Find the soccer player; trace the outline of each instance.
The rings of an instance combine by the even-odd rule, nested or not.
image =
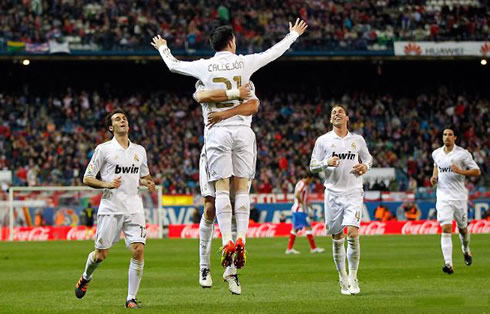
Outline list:
[[[216,196],[216,212],[222,236],[223,249],[222,254],[222,264],[225,268],[233,262],[237,268],[243,268],[246,259],[245,252],[246,233],[248,229],[250,205],[250,198],[248,190],[249,180],[253,179],[255,172],[256,150],[255,135],[251,128],[251,117],[236,116],[219,122],[209,131],[205,141],[209,180],[215,182]],[[294,26],[290,23],[290,33],[281,41],[263,53],[247,55],[236,55],[236,44],[232,28],[228,26],[221,26],[215,29],[210,37],[210,44],[216,52],[215,56],[209,59],[202,59],[190,62],[183,62],[175,59],[167,46],[167,41],[159,36],[154,37],[151,44],[157,49],[170,71],[195,77],[202,81],[206,89],[211,90],[226,87],[226,93],[231,102],[209,104],[209,112],[221,111],[238,106],[238,87],[249,81],[252,74],[262,67],[276,59],[286,52],[292,44],[307,28],[306,22],[297,20]],[[230,180],[232,176],[236,190],[234,209],[237,222],[237,241],[233,243],[231,228],[232,210],[230,198]]]
[[[215,190],[214,183],[209,182],[207,172],[207,160],[205,152],[205,147],[203,147],[200,158],[200,183],[201,193],[204,198],[204,212],[201,218],[199,229],[200,235],[200,272],[199,283],[204,288],[212,288],[212,279],[210,269],[210,255],[214,223],[215,215]],[[240,87],[240,99],[247,101],[234,108],[223,111],[210,113],[207,110],[207,106],[203,105],[203,114],[205,126],[204,133],[205,138],[210,127],[218,122],[232,117],[236,115],[248,116],[255,114],[258,110],[259,102],[254,93],[254,87],[252,82],[251,82]],[[228,99],[226,95],[226,90],[205,90],[201,81],[196,82],[196,91],[193,98],[198,102],[202,104],[217,102],[222,102]],[[237,295],[241,295],[241,287],[235,265],[232,264],[226,268],[222,278],[228,283],[230,292]],[[229,196],[234,197],[233,190]],[[232,223],[237,221],[232,218]],[[236,223],[233,224],[236,230]]]
[[[455,145],[456,138],[454,127],[449,127],[443,130],[443,140],[444,146],[437,149],[432,153],[434,164],[433,174],[431,178],[432,185],[437,184],[436,204],[437,218],[442,228],[441,241],[441,247],[445,264],[442,269],[445,273],[450,274],[454,273],[452,259],[452,225],[453,219],[456,221],[462,246],[465,264],[469,267],[472,263],[472,257],[469,246],[470,242],[470,233],[467,228],[468,224],[468,210],[467,206],[468,198],[468,193],[464,184],[465,176],[480,176],[481,174],[479,167],[473,159],[471,154],[467,150]]]
[[[308,214],[308,203],[309,185],[313,178],[313,174],[309,172],[302,176],[304,177],[296,184],[294,194],[295,196],[293,205],[291,209],[292,215],[292,229],[289,237],[288,246],[285,252],[287,254],[297,254],[301,253],[293,248],[295,241],[297,232],[303,229],[306,229],[306,234],[311,248],[310,253],[321,253],[325,250],[316,246],[311,226],[307,220]]]
[[[323,171],[325,175],[325,188],[324,205],[327,234],[331,234],[333,239],[333,258],[339,274],[339,282],[342,295],[358,295],[360,291],[357,277],[360,255],[359,230],[363,203],[363,188],[361,176],[367,172],[371,167],[373,159],[369,152],[364,137],[349,132],[347,127],[349,119],[346,108],[341,105],[334,105],[331,111],[330,122],[333,126],[333,130],[319,137],[315,144],[310,163],[310,170],[314,173]],[[346,273],[345,262],[346,257],[344,231],[347,225],[347,255],[349,274]]]
[[[128,136],[129,124],[127,116],[123,110],[117,109],[107,115],[106,124],[109,130],[114,136],[112,140],[97,146],[86,170],[83,181],[87,186],[104,190],[97,215],[97,229],[95,243],[95,251],[89,253],[84,271],[75,288],[75,293],[78,298],[83,298],[93,274],[96,269],[107,257],[110,247],[119,241],[121,230],[124,234],[126,245],[131,252],[131,257],[129,268],[128,296],[125,303],[126,308],[139,308],[136,298],[143,272],[144,264],[144,246],[146,242],[146,226],[142,200],[137,188],[142,185],[147,187],[150,192],[156,191],[155,186],[148,168],[146,150],[141,146],[130,141]],[[101,179],[96,179],[99,172]]]

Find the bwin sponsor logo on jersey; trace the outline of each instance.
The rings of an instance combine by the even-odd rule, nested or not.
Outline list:
[[[127,167],[123,167],[118,165],[116,165],[115,174],[123,173],[124,174],[129,173],[133,174],[137,174],[139,171],[139,167],[135,167],[134,164],[132,165]]]
[[[345,153],[339,153],[333,152],[332,157],[337,157],[342,160],[346,160],[344,159],[351,160],[355,160],[356,154],[352,153],[351,152],[351,151],[349,151]]]
[[[451,167],[437,167],[439,168],[439,172],[452,172],[452,171]]]

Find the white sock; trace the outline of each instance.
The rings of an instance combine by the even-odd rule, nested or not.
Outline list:
[[[223,245],[229,244],[227,243],[232,240],[231,222],[232,216],[232,209],[228,191],[223,191],[221,190],[216,192],[215,206],[216,208],[216,214],[218,222],[222,236],[222,241]]]
[[[250,195],[246,192],[238,192],[235,196],[235,215],[237,227],[237,238],[242,238],[245,242],[246,238],[246,234],[248,230],[250,214]]]
[[[442,233],[441,236],[441,247],[445,263],[446,264],[448,264],[452,266],[452,234],[450,233]]]
[[[360,244],[359,237],[352,238],[348,237],[348,241],[347,256],[349,267],[349,277],[352,279],[357,279],[357,273],[359,265],[360,257]]]
[[[130,263],[128,274],[128,295],[127,300],[135,299],[138,291],[141,279],[143,274],[144,263],[142,260],[141,262],[131,258]]]
[[[199,227],[200,243],[199,254],[200,252],[200,268],[205,268],[210,269],[210,255],[214,226],[213,221],[208,220],[202,215]]]
[[[86,264],[85,269],[83,274],[83,278],[86,280],[90,280],[92,279],[92,275],[93,273],[96,269],[102,262],[96,262],[95,255],[95,251],[93,251],[89,253]]]
[[[332,244],[333,242],[333,258],[337,269],[339,273],[339,277],[344,280],[347,276],[345,264],[346,255],[344,242],[345,244],[345,239],[343,238],[339,240],[337,240],[333,239]]]
[[[467,253],[471,254],[469,246],[470,242],[470,234],[469,230],[467,230],[466,234],[462,235],[460,232],[459,236],[462,244],[462,249],[463,253]]]

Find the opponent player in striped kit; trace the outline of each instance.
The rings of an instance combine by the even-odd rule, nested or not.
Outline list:
[[[456,138],[454,127],[449,127],[443,130],[443,146],[435,150],[432,154],[434,165],[433,175],[430,180],[433,185],[437,184],[437,200],[436,204],[437,218],[442,227],[441,240],[441,247],[445,264],[442,269],[445,273],[450,274],[454,273],[452,259],[452,227],[453,219],[456,221],[462,246],[462,250],[465,264],[469,267],[472,263],[472,257],[469,246],[470,242],[470,233],[468,229],[468,210],[467,206],[468,198],[468,192],[464,184],[465,176],[481,176],[480,169],[467,150],[454,144],[457,137]]]
[[[355,295],[360,293],[357,275],[360,257],[359,229],[363,204],[363,188],[361,176],[369,170],[372,164],[372,157],[369,152],[364,137],[349,132],[347,126],[349,119],[346,108],[341,105],[334,105],[331,111],[330,121],[333,126],[333,130],[319,137],[315,144],[310,163],[310,170],[315,173],[323,171],[325,175],[325,219],[327,234],[331,234],[333,239],[333,256],[339,275],[339,281],[342,295]],[[347,226],[347,237],[348,241],[347,256],[349,271],[348,276],[345,269],[345,261],[346,257],[344,231]]]
[[[313,253],[321,253],[325,250],[316,246],[311,226],[307,220],[308,216],[308,203],[309,185],[313,178],[313,173],[306,173],[300,181],[296,184],[294,194],[295,196],[293,205],[291,209],[292,215],[292,229],[289,237],[288,246],[285,252],[287,254],[297,254],[301,253],[293,248],[295,241],[297,232],[303,229],[306,229],[306,235],[311,247],[310,252]]]

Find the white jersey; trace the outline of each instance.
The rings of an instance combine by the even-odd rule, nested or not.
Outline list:
[[[469,152],[461,147],[454,145],[453,150],[446,154],[444,151],[444,146],[437,149],[431,154],[434,161],[434,166],[438,168],[437,200],[467,200],[468,194],[464,184],[465,176],[452,172],[451,167],[453,163],[462,169],[480,169]]]
[[[368,169],[371,168],[373,159],[369,152],[365,141],[362,136],[348,132],[344,138],[339,137],[333,130],[317,138],[310,162],[310,170],[314,173],[324,170],[325,178],[324,184],[328,192],[339,194],[343,194],[349,192],[354,189],[362,189],[362,177],[353,174],[353,166],[361,162],[367,165]],[[339,157],[341,163],[336,167],[330,167],[326,166],[326,161],[330,158],[335,156]]]
[[[204,138],[206,139],[208,128],[207,126],[208,122],[208,116],[211,111],[210,105],[214,104],[201,103],[202,108],[202,112],[204,123]],[[195,85],[196,90],[193,95],[194,101],[195,99],[197,103],[197,92],[206,90],[205,86],[201,80],[198,80]],[[243,121],[246,125],[250,126],[252,119],[252,115],[247,116],[243,116],[239,115],[228,119],[238,118],[236,121]],[[252,81],[250,81],[250,95],[249,99],[253,99],[258,100],[255,94],[255,87]]]
[[[84,176],[95,178],[99,170],[102,181],[108,182],[113,181],[116,177],[121,177],[121,187],[113,189],[104,189],[103,194],[98,211],[98,215],[105,214],[125,214],[144,213],[142,200],[138,192],[139,182],[140,177],[149,176],[149,171],[147,163],[147,157],[145,149],[140,145],[129,142],[129,147],[125,150],[114,137],[112,140],[97,146],[93,155],[89,163]]]
[[[291,209],[292,213],[299,212],[307,213],[308,196],[309,192],[309,185],[305,184],[304,180],[300,180],[296,185],[295,187],[294,194],[295,195],[294,199],[294,203]],[[298,201],[298,196],[297,198],[298,193],[301,200],[301,202]]]
[[[227,51],[217,52],[211,59],[203,59],[187,62],[177,60],[171,53],[169,48],[165,45],[160,47],[159,50],[161,56],[171,72],[192,76],[202,81],[206,90],[229,89],[237,88],[244,84],[248,83],[252,74],[264,66],[278,58],[288,50],[292,44],[300,35],[294,31],[287,34],[285,38],[265,52],[247,55],[237,55]],[[251,126],[251,117],[235,116],[219,122],[215,126],[238,125]],[[221,111],[235,107],[240,104],[239,100],[217,103],[208,104],[208,112],[217,111]]]

